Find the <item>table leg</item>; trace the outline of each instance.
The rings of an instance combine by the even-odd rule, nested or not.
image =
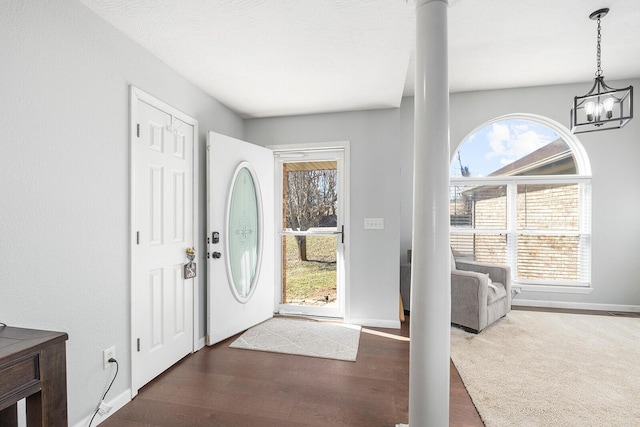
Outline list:
[[[17,404],[14,404],[0,411],[0,427],[13,427],[18,425],[17,410]]]
[[[65,349],[66,342],[62,342],[43,349],[40,355],[40,363],[41,391],[27,398],[27,424],[29,427],[33,426],[52,427],[68,427],[67,412],[66,356]]]

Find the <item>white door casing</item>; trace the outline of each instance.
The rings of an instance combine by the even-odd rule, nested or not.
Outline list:
[[[195,140],[197,136],[197,121],[139,90],[132,88],[132,282],[132,395],[136,396],[137,390],[185,356],[193,351],[197,332],[195,328],[197,312],[195,305],[197,292],[196,279],[183,279],[187,248],[195,247],[196,220],[195,215],[196,198],[194,190],[195,164]]]
[[[274,253],[275,249],[274,228],[274,192],[273,153],[266,148],[213,132],[209,132],[207,144],[207,237],[208,244],[207,267],[207,344],[212,345],[249,328],[273,316],[274,274]],[[239,297],[232,287],[229,253],[229,233],[255,233],[254,229],[240,230],[229,230],[229,209],[231,202],[231,187],[236,174],[244,167],[251,171],[256,189],[260,215],[258,221],[259,259],[254,289],[244,297]],[[219,239],[218,243],[213,242],[213,233],[218,233]]]

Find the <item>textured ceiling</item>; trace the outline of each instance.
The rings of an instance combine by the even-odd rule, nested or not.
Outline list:
[[[92,10],[147,49],[206,92],[244,117],[263,117],[391,107],[399,106],[403,95],[413,95],[415,29],[414,0],[79,0]],[[587,18],[590,13],[604,6],[612,10],[602,21],[602,67],[607,81],[640,77],[640,0],[450,0],[449,21],[449,54],[450,88],[452,92],[591,81],[595,73],[596,23]]]

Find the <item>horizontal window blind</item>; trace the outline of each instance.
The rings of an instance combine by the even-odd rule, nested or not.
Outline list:
[[[579,215],[578,211],[579,201],[579,193],[578,184],[518,184],[517,189],[517,229],[522,230],[556,230],[577,231],[579,227]]]
[[[516,179],[504,185],[483,185],[476,180],[473,185],[452,185],[450,189],[451,245],[456,258],[491,263],[511,265],[514,281],[530,284],[584,286],[590,283],[591,242],[590,233],[590,184],[585,182],[571,182],[565,178],[559,182],[551,182],[547,179],[540,182],[528,179],[526,183],[519,183]]]
[[[491,263],[496,264],[507,264],[507,234],[469,233],[460,234],[458,233],[451,233],[451,245],[455,258],[465,260]]]

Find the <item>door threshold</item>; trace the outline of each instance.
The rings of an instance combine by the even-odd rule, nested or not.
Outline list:
[[[288,311],[274,311],[274,317],[289,318],[299,318],[303,319],[319,321],[332,322],[345,323],[343,317],[329,316],[325,316],[314,314],[310,314],[302,312]]]

